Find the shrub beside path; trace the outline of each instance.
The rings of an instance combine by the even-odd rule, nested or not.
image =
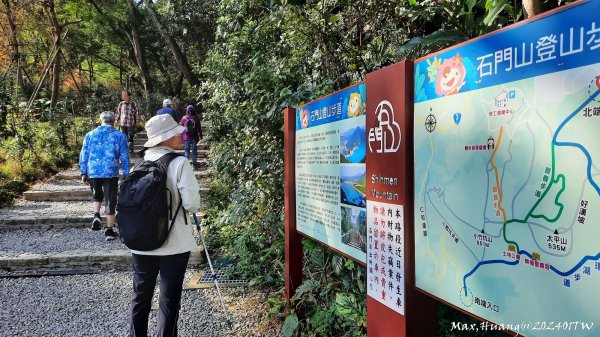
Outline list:
[[[80,183],[78,170],[71,168],[35,186],[12,206],[0,209],[0,309],[0,336],[128,336],[128,309],[131,293],[131,253],[119,240],[106,242],[102,231],[95,232],[89,229],[92,220],[91,191]],[[230,328],[226,323],[217,293],[213,288],[184,291],[179,324],[179,336],[258,336],[271,337],[279,335],[278,328],[267,316],[268,309],[263,292],[251,287],[221,288],[233,324]],[[203,252],[199,251],[192,256],[186,274],[186,284],[194,274],[205,269]],[[200,166],[196,174],[202,187],[210,173],[206,168],[207,147],[202,142],[199,147]],[[158,300],[158,285],[150,317],[150,335],[155,334]],[[145,134],[138,134],[136,146],[143,145]],[[209,190],[204,186],[201,195]]]

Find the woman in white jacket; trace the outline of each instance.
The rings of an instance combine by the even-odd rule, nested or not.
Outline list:
[[[158,326],[158,337],[177,336],[177,324],[184,277],[190,253],[198,248],[193,235],[193,230],[189,220],[185,222],[188,212],[194,213],[198,211],[200,207],[199,186],[189,161],[185,157],[181,156],[171,160],[167,170],[167,190],[172,191],[180,191],[172,193],[172,205],[178,206],[181,198],[183,209],[178,212],[172,228],[166,241],[161,247],[151,251],[140,251],[132,250],[133,260],[133,294],[130,309],[130,336],[139,337],[146,337],[148,329],[148,319],[157,276],[160,272],[160,284]],[[183,143],[181,135],[185,128],[177,124],[170,115],[160,115],[150,118],[145,125],[149,140],[143,146],[147,148],[143,160],[157,160],[165,154],[181,148]]]

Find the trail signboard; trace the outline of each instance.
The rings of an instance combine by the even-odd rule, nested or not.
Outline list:
[[[415,61],[414,70],[415,259],[416,287],[427,293],[473,315],[505,326],[508,330],[533,336],[596,336],[600,334],[597,311],[592,310],[600,300],[600,248],[597,242],[600,232],[600,181],[598,177],[600,156],[600,22],[600,1],[594,0],[575,4]]]
[[[366,249],[366,131],[365,127],[366,87],[363,83],[342,90],[296,109],[295,166],[296,216],[296,227],[299,232],[365,265]]]

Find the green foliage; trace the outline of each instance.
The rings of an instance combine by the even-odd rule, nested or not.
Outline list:
[[[365,268],[348,259],[335,254],[311,241],[304,241],[305,265],[310,266],[310,270],[305,277],[305,281],[298,288],[292,300],[294,311],[304,319],[299,321],[296,330],[296,336],[366,336],[366,287]]]
[[[289,337],[292,336],[298,325],[298,319],[296,315],[294,314],[290,314],[285,320],[282,328],[282,332],[285,337]]]
[[[509,24],[515,23],[523,19],[523,11],[521,2],[505,0],[474,0],[456,1],[450,0],[428,1],[409,1],[407,6],[399,4],[396,8],[396,12],[411,23],[413,31],[412,36],[408,41],[399,46],[398,51],[403,58],[415,59],[462,42],[491,32]],[[560,1],[544,1],[544,6],[548,9],[554,8],[565,3]]]
[[[77,159],[84,134],[92,128],[94,118],[82,117],[77,117],[64,111],[57,112],[49,107],[46,100],[41,99],[33,105],[31,109],[27,110],[25,105],[19,104],[17,99],[5,93],[0,95],[4,99],[0,104],[0,114],[5,121],[0,140],[0,206],[9,203],[27,189],[28,185],[36,181],[71,165]]]

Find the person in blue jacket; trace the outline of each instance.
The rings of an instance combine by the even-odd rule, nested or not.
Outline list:
[[[127,136],[114,127],[115,119],[115,114],[109,110],[100,114],[101,125],[85,135],[79,159],[81,178],[82,183],[90,185],[93,191],[93,201],[94,216],[91,230],[100,230],[101,219],[100,214],[101,205],[104,200],[107,223],[105,233],[106,241],[114,240],[118,235],[114,229],[119,173],[119,161],[121,164],[124,176],[129,175],[129,158],[127,148]]]
[[[172,108],[173,102],[169,99],[168,98],[163,100],[163,107],[156,112],[156,115],[168,114],[171,115],[176,122],[179,122],[178,116],[178,112],[174,109]]]

